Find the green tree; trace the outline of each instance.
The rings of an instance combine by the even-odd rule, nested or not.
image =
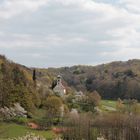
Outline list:
[[[56,96],[51,96],[47,98],[45,105],[47,111],[47,115],[48,121],[50,124],[48,125],[52,125],[52,124],[55,119],[59,120],[59,119],[61,115],[61,108],[63,104],[60,98]]]
[[[50,96],[52,97],[48,97],[45,104],[46,110],[47,108],[48,115],[55,116],[59,116],[61,112],[60,111],[60,107],[62,106],[62,102],[60,98],[55,96]]]
[[[89,111],[94,112],[95,111],[94,108],[99,105],[101,98],[101,97],[97,91],[93,91],[95,92],[90,93],[89,92],[85,98],[85,100],[83,104],[81,104],[84,111],[88,112]]]

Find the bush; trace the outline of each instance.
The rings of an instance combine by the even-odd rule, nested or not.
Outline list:
[[[24,124],[24,125],[28,123],[28,119],[23,117],[17,117],[11,120],[11,121],[16,123],[19,124]]]

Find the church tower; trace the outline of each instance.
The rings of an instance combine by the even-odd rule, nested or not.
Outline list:
[[[63,84],[60,82],[62,82],[61,77],[59,74],[57,77],[57,85]]]
[[[57,77],[57,83],[55,87],[53,89],[54,92],[58,95],[62,97],[66,94],[66,90],[62,83],[62,78],[59,74]]]

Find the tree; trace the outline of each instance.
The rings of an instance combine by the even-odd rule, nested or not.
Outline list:
[[[67,132],[67,128],[65,132],[64,130],[63,136],[63,139],[68,140],[94,140],[95,137],[93,136],[94,132],[93,130],[92,132],[93,128],[91,123],[92,118],[90,114],[86,113],[87,114],[80,114],[78,117],[74,115],[69,115],[64,121],[64,128],[66,128],[68,127],[68,131]]]
[[[28,111],[32,111],[35,106],[39,106],[40,103],[39,98],[40,98],[37,93],[37,91],[34,87],[33,83],[29,80],[28,79],[25,73],[27,70],[22,67],[20,67],[20,65],[13,63],[12,63],[7,60],[3,60],[1,64],[0,65],[0,106],[5,107],[3,106],[11,107],[13,104],[18,102],[19,103]],[[1,61],[1,57],[0,59]]]
[[[93,91],[95,92],[89,93],[88,98],[90,104],[94,106],[98,106],[101,100],[101,97],[97,91]]]
[[[52,82],[51,89],[55,89],[54,88],[57,84],[57,80],[55,80]]]
[[[57,117],[58,121],[61,115],[61,108],[63,104],[62,103],[61,99],[59,97],[55,96],[51,96],[47,98],[45,105],[44,105],[47,111],[47,117],[49,120],[48,119],[49,125],[53,125],[52,124],[55,118],[56,119]]]
[[[91,93],[88,93],[84,104],[83,105],[83,110],[87,111],[88,112],[89,111],[94,112],[95,110],[94,111],[95,106],[98,106],[100,102],[101,98],[101,97],[97,91],[95,91]]]
[[[46,101],[45,106],[49,115],[54,116],[59,116],[60,114],[60,107],[62,106],[62,102],[60,98],[55,96],[51,96],[49,97],[48,97]]]
[[[36,70],[34,68],[33,73],[33,81],[36,81]]]

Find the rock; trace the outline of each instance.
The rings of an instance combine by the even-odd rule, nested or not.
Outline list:
[[[22,107],[21,107],[19,103],[15,103],[14,106],[9,108],[7,107],[0,108],[0,112],[1,116],[5,119],[10,119],[14,117],[27,117],[27,111]]]
[[[27,117],[27,111],[22,107],[21,107],[19,103],[15,103],[14,106],[15,112],[18,117]]]

